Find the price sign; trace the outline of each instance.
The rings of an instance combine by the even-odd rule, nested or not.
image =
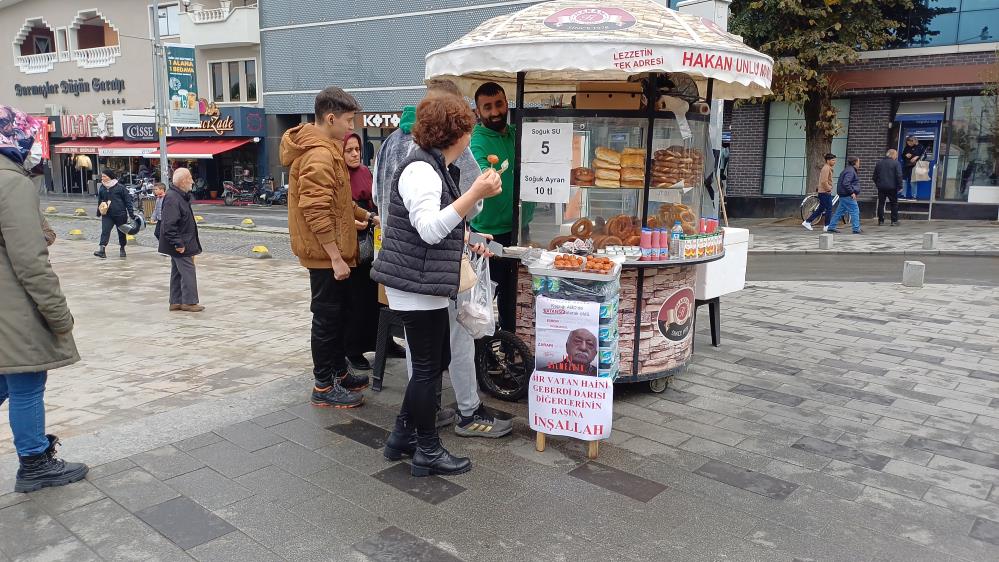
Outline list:
[[[567,203],[570,195],[570,176],[569,163],[546,163],[524,162],[520,168],[520,186],[521,200],[526,201],[556,203]]]
[[[568,166],[572,160],[572,148],[573,128],[571,123],[542,123],[524,123],[522,139],[522,162],[537,162],[560,163]]]

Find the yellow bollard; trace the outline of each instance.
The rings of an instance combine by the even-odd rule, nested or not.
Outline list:
[[[81,229],[71,229],[68,234],[71,240],[84,240],[85,238]]]
[[[255,227],[253,220],[249,218],[245,218],[242,222],[242,226],[247,228],[251,228]]]
[[[54,214],[58,212],[57,208],[52,206],[50,206],[45,209],[45,213],[48,214]]]
[[[204,221],[204,219],[203,217],[199,215],[195,215],[194,220],[195,218],[196,223],[200,223]]]
[[[250,257],[258,259],[263,259],[270,258],[271,256],[267,247],[265,246],[259,245],[253,247],[250,253]]]
[[[82,208],[79,208],[75,209],[74,214],[76,216],[86,216],[87,214],[86,210]]]

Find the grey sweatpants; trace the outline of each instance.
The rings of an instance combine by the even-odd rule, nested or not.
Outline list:
[[[199,304],[196,273],[196,268],[192,257],[187,256],[179,257],[171,256],[171,270],[169,304]]]
[[[448,369],[458,408],[462,415],[470,416],[478,409],[480,402],[477,392],[477,385],[474,361],[475,350],[474,341],[469,333],[458,323],[456,304],[452,301],[448,308],[450,331],[450,347],[451,359]],[[412,365],[410,356],[407,348],[406,364],[408,377],[412,379]]]

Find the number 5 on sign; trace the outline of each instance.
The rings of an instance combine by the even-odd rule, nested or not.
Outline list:
[[[571,123],[523,123],[522,148],[522,162],[529,162],[570,163],[572,158],[571,154],[572,144],[573,127]]]
[[[520,169],[521,176],[520,185],[521,200],[526,201],[556,203],[567,203],[570,195],[570,174],[569,165],[564,163],[546,163],[524,162]]]

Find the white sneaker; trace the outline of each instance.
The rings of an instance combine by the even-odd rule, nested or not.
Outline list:
[[[807,221],[803,221],[800,225],[806,229],[806,230],[810,231],[814,230],[812,224]]]

